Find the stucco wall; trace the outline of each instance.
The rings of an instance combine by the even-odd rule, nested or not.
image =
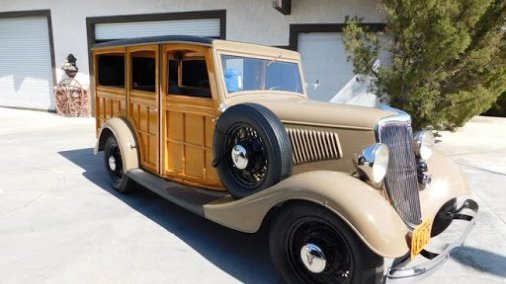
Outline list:
[[[78,59],[77,63],[80,70],[77,79],[85,85],[89,85],[86,22],[86,17],[136,14],[165,13],[189,11],[216,10],[226,9],[226,38],[234,40],[259,43],[269,45],[288,45],[289,33],[289,25],[293,23],[343,23],[346,15],[356,15],[364,18],[365,22],[382,22],[383,17],[377,8],[377,0],[293,0],[291,15],[286,16],[273,9],[271,0],[145,0],[141,1],[125,0],[108,0],[68,1],[54,0],[43,1],[37,0],[26,0],[8,1],[0,0],[0,12],[51,9],[55,58],[57,67],[57,80],[62,76],[62,72],[58,67],[62,65],[66,56],[70,53],[74,54]]]

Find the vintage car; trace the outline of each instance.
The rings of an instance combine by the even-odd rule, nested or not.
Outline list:
[[[207,219],[238,231],[253,233],[262,228],[269,230],[269,243],[273,264],[287,283],[370,283],[420,277],[440,266],[454,249],[460,246],[473,224],[479,205],[466,197],[470,192],[464,177],[456,165],[434,148],[434,136],[430,130],[413,133],[409,114],[387,107],[381,109],[328,103],[308,100],[299,53],[274,47],[189,36],[162,36],[120,40],[95,44],[92,49],[97,137],[96,152],[103,151],[106,169],[114,189],[123,193],[131,191],[133,181],[184,208]],[[431,239],[447,229],[454,219],[467,221],[461,239],[438,253],[425,248]]]

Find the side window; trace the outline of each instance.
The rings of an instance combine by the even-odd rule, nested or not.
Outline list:
[[[210,89],[208,73],[206,63],[203,54],[197,52],[187,51],[175,51],[169,56],[168,67],[168,95],[180,95],[207,98],[212,98]]]
[[[209,89],[209,80],[205,60],[201,59],[202,60],[183,60],[182,65],[182,85],[185,86],[192,87]]]
[[[102,86],[106,86],[124,88],[124,74],[125,67],[124,54],[112,54],[110,55],[99,55],[97,58],[98,80],[98,84]]]
[[[178,63],[176,60],[170,59],[169,62],[168,66],[169,70],[168,69],[169,77],[169,85],[172,85],[177,86],[178,84]]]
[[[155,92],[156,78],[156,62],[154,57],[156,53],[152,52],[139,52],[137,53],[132,53],[131,63],[132,65],[131,71],[132,70],[131,78],[132,80],[131,85],[132,89],[153,92]]]

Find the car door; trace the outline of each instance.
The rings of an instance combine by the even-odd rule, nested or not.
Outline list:
[[[168,44],[162,47],[162,70],[163,110],[162,121],[163,167],[162,171],[164,176],[170,179],[207,188],[221,190],[224,189],[212,164],[213,158],[213,140],[215,121],[218,115],[218,101],[212,64],[210,47],[186,44]]]
[[[137,46],[127,47],[127,79],[128,119],[135,129],[135,133],[138,139],[141,167],[144,169],[156,174],[160,173],[159,163],[160,159],[159,140],[159,78],[158,74],[159,58],[159,45],[145,45]]]

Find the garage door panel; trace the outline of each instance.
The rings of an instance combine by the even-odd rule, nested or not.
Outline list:
[[[214,18],[208,19],[177,20],[157,21],[126,22],[122,23],[108,23],[96,24],[95,29],[95,36],[97,41],[105,40],[120,39],[151,36],[172,35],[187,35],[211,37],[220,37],[220,19]]]
[[[38,17],[25,17],[0,19],[0,105],[5,106],[22,107],[49,110],[54,110],[54,97],[52,93],[53,81],[49,35],[46,16]]]
[[[345,49],[342,40],[341,33],[301,33],[298,37],[298,48],[301,55],[306,81],[310,84],[317,80],[321,83],[317,91],[308,86],[308,95],[313,99],[324,101],[328,101],[348,82],[354,77],[353,68],[351,63],[347,62]]]

